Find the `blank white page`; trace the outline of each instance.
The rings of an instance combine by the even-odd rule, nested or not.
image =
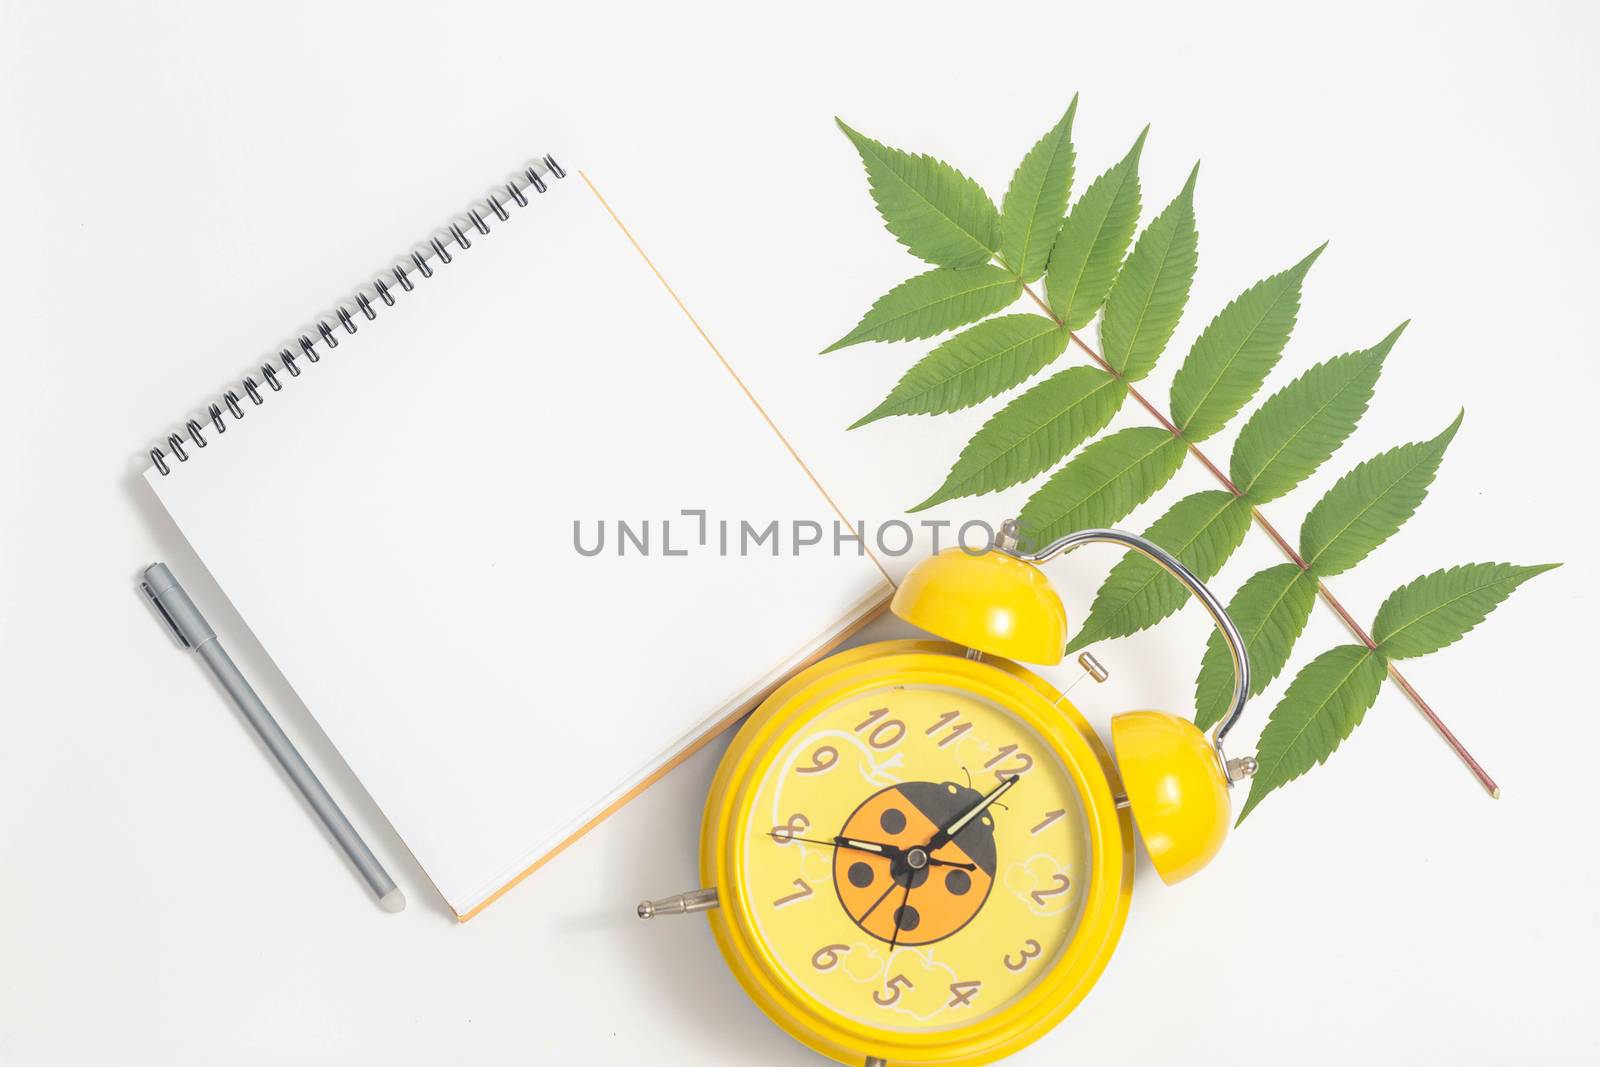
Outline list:
[[[888,595],[886,576],[852,545],[832,551],[834,511],[816,484],[692,324],[581,175],[573,173],[473,241],[388,307],[311,363],[227,426],[164,476],[152,468],[145,477],[232,602],[457,914],[473,910],[787,671],[836,639]],[[781,522],[783,551],[737,552],[739,522]],[[650,554],[618,553],[617,520],[650,524]],[[825,544],[794,553],[788,533],[796,519],[822,524]],[[605,551],[589,558],[574,548],[574,521],[591,549],[604,519]],[[672,518],[672,548],[687,555],[663,555],[661,521]],[[729,556],[719,553],[721,520],[735,535]],[[699,521],[682,510],[705,510],[708,544],[699,544]]]

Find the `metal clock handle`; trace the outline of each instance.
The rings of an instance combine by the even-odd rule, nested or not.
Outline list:
[[[1040,564],[1093,542],[1118,545],[1138,552],[1182,583],[1204,606],[1225,641],[1234,664],[1235,682],[1232,700],[1228,711],[1212,731],[1211,740],[1229,783],[1248,777],[1255,772],[1255,759],[1247,757],[1230,761],[1225,754],[1222,742],[1241,716],[1249,697],[1250,672],[1245,643],[1221,602],[1194,573],[1169,552],[1143,537],[1112,529],[1089,529],[1067,534],[1035,552],[1025,552],[1020,549],[1020,532],[1016,521],[1008,519],[1000,527],[992,543],[995,549],[1025,562]]]
[[[1065,535],[1036,552],[1021,551],[1019,529],[1014,520],[1007,520],[998,528],[992,548],[1025,562],[1040,564],[1090,543],[1112,544],[1137,551],[1182,583],[1205,606],[1229,649],[1235,668],[1235,687],[1229,711],[1212,731],[1211,741],[1229,783],[1251,776],[1255,770],[1254,758],[1227,759],[1222,743],[1241,715],[1249,696],[1250,680],[1248,659],[1243,639],[1220,601],[1193,572],[1166,550],[1142,537],[1113,529],[1089,529]],[[639,904],[637,914],[643,920],[661,915],[695,913],[718,907],[717,888],[711,887]]]

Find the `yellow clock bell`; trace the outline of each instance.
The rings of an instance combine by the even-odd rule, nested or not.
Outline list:
[[[1254,771],[1254,760],[1227,760],[1221,742],[1241,715],[1250,688],[1243,642],[1219,601],[1179,560],[1143,538],[1112,530],[1082,530],[1031,554],[1019,550],[1015,523],[1007,522],[987,552],[951,549],[914,566],[892,601],[894,613],[943,640],[896,640],[855,648],[806,667],[771,694],[741,728],[718,768],[708,799],[700,843],[702,889],[639,905],[640,917],[705,911],[723,956],[747,993],[780,1027],[821,1054],[854,1065],[989,1063],[1038,1039],[1072,1010],[1100,976],[1119,938],[1131,896],[1135,823],[1158,874],[1169,884],[1194,874],[1218,852],[1231,821],[1230,784]],[[1038,564],[1092,542],[1137,550],[1177,578],[1205,605],[1231,650],[1237,674],[1232,705],[1209,739],[1187,720],[1153,711],[1124,712],[1111,722],[1114,759],[1081,714],[1051,685],[1014,661],[1053,665],[1062,659],[1067,633],[1065,610]]]

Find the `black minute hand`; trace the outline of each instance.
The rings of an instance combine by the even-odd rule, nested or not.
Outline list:
[[[898,850],[891,846],[840,837],[829,840],[816,839],[772,831],[768,835],[781,843],[796,841],[832,847],[842,847],[850,850],[868,852],[893,856]]]
[[[840,836],[834,839],[833,843],[836,847],[864,851],[874,852],[889,858],[892,862],[905,863],[909,852],[909,848],[863,841]],[[929,858],[925,862],[930,865],[975,870],[976,864]]]
[[[1011,775],[973,806],[936,833],[930,840],[926,848],[930,853],[946,844],[969,823],[976,818],[1018,781],[1019,775]]]
[[[768,836],[781,843],[792,841],[873,853],[885,856],[892,861],[904,862],[906,850],[898,847],[840,837],[830,841],[773,832],[769,832]],[[928,858],[929,865],[976,870],[976,864]]]

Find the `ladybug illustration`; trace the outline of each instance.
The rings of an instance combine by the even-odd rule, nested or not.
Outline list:
[[[997,867],[992,812],[985,812],[964,826],[952,839],[929,852],[924,848],[938,833],[984,799],[976,789],[954,783],[915,781],[888,787],[867,797],[846,820],[839,838],[883,849],[879,851],[841,846],[835,849],[833,877],[840,904],[862,930],[881,941],[899,945],[922,945],[942,940],[964,927],[981,909],[992,887]]]

